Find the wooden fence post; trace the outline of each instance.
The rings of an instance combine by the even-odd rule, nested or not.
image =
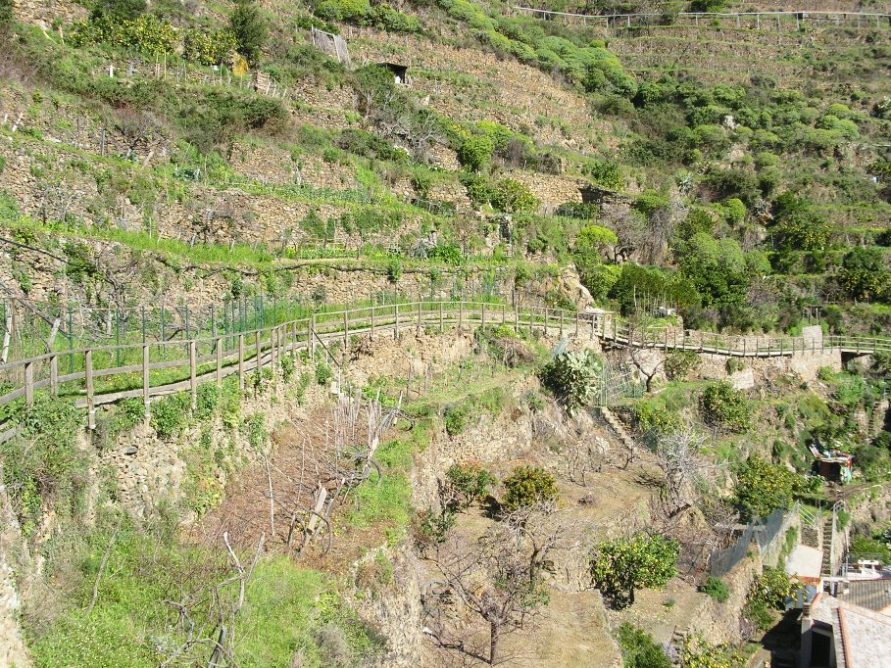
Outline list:
[[[194,411],[197,407],[197,371],[196,348],[196,343],[194,339],[189,341],[189,355],[190,377],[191,407]]]
[[[262,350],[260,330],[255,330],[255,340],[256,362],[257,381],[259,381],[261,377],[262,367]]]
[[[441,300],[439,303],[439,324],[440,334],[444,333],[444,323],[443,308],[443,304]]]
[[[481,327],[485,329],[486,321],[486,303],[482,301],[481,316]]]
[[[244,391],[244,337],[243,333],[239,333],[238,338],[238,374],[240,391]]]
[[[220,385],[222,381],[222,368],[223,338],[217,338],[215,341],[216,365],[216,384]]]
[[[345,308],[343,315],[343,324],[344,332],[343,336],[344,352],[345,355],[347,351],[349,343],[348,341],[349,325],[349,321],[348,312]]]
[[[58,396],[59,388],[59,367],[58,356],[54,354],[50,359],[50,386],[51,394],[54,398]]]
[[[84,352],[85,377],[87,410],[88,414],[88,428],[92,430],[96,428],[95,417],[94,394],[93,365],[91,349]]]
[[[277,371],[278,353],[278,327],[276,326],[270,330],[270,344],[271,366],[273,377]]]
[[[458,332],[460,333],[463,327],[463,310],[464,304],[463,299],[459,303],[459,313]]]
[[[309,332],[310,353],[311,359],[314,359],[316,354],[316,336],[315,332],[316,326],[316,316],[314,312],[311,316]]]
[[[373,305],[371,307],[371,329],[370,327],[371,335],[372,340],[375,335],[375,319],[376,321],[375,311],[376,307]]]
[[[144,343],[142,353],[142,375],[144,414],[147,420],[150,415],[150,346]]]
[[[416,331],[416,335],[420,335],[421,328],[422,312],[422,305],[421,301],[418,301],[417,306],[417,318]]]
[[[33,406],[34,400],[34,392],[33,361],[26,361],[24,367],[24,378],[25,400],[27,406],[29,407]]]
[[[394,328],[394,340],[398,341],[399,337],[399,306],[398,301],[394,306],[395,323]]]

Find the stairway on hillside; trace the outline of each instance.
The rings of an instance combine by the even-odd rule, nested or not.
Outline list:
[[[833,514],[827,514],[823,521],[822,530],[822,559],[821,574],[829,576],[834,575],[831,571],[832,534],[833,520]]]
[[[635,449],[635,442],[619,419],[605,406],[600,408],[601,414],[607,423],[618,436],[620,440],[625,446],[631,450]]]

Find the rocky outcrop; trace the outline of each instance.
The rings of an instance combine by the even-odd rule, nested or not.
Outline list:
[[[22,537],[18,521],[12,509],[5,487],[0,483],[0,666],[14,666],[18,668],[29,668],[32,664],[23,637],[19,621],[22,603],[19,593],[19,584],[17,580],[28,561],[27,550]]]

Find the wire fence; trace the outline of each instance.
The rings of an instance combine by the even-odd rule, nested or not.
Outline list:
[[[116,338],[110,343],[75,348],[72,343],[60,350],[49,344],[45,352],[0,365],[0,419],[7,418],[23,406],[33,405],[36,391],[48,389],[52,395],[72,397],[77,405],[88,409],[90,427],[94,424],[95,406],[141,396],[148,413],[151,397],[190,389],[194,405],[199,383],[221,381],[223,377],[237,372],[242,388],[247,371],[279,368],[284,355],[307,349],[314,356],[318,346],[336,363],[325,342],[342,340],[344,353],[352,336],[392,330],[396,336],[406,327],[461,328],[497,324],[511,325],[518,331],[581,335],[611,346],[693,351],[729,356],[766,356],[814,354],[828,350],[891,351],[891,339],[842,337],[820,337],[819,345],[815,339],[784,337],[751,344],[744,338],[698,332],[632,328],[610,312],[579,313],[562,309],[522,306],[515,301],[510,307],[493,296],[492,300],[422,301],[406,302],[395,299],[392,304],[360,304],[351,308],[307,309],[304,304],[273,304],[270,310],[258,299],[249,310],[246,300],[225,303],[223,308],[197,314],[187,309],[166,320],[164,307],[158,310],[156,324],[140,310],[138,336],[125,338],[119,322],[112,326]],[[630,369],[607,370],[604,402],[639,391]],[[155,338],[148,337],[148,322],[157,326]],[[59,330],[61,318],[56,318],[51,327]]]
[[[830,11],[776,11],[730,12],[678,12],[668,11],[659,13],[595,14],[585,14],[553,11],[522,6],[512,6],[515,12],[550,21],[559,20],[567,24],[600,27],[610,29],[626,29],[673,25],[682,25],[696,27],[716,27],[763,30],[767,29],[784,30],[826,27],[860,29],[874,29],[891,28],[891,14],[885,13]]]
[[[192,302],[159,299],[158,303],[107,305],[84,304],[73,300],[65,304],[11,297],[0,303],[0,363],[26,359],[33,356],[95,346],[172,341],[228,334],[257,329],[308,316],[313,311],[337,310],[344,307],[327,303],[327,294],[320,288],[310,292],[287,296],[245,294],[216,301]],[[505,272],[496,270],[473,276],[454,275],[438,277],[412,291],[397,286],[372,292],[364,302],[373,305],[427,299],[465,300],[470,294],[485,299],[499,299],[523,305],[538,306],[543,303],[533,292],[516,288]]]
[[[798,510],[794,507],[792,510],[778,509],[762,520],[757,520],[747,525],[729,547],[713,552],[710,559],[710,573],[716,577],[722,577],[731,571],[744,559],[748,557],[752,548],[756,547],[763,556],[774,553],[779,542],[785,540],[785,530],[791,517]]]

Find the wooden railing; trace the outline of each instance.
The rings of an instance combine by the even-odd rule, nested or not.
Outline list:
[[[628,28],[640,26],[675,25],[682,23],[695,26],[710,27],[716,23],[722,26],[728,21],[737,28],[752,28],[759,29],[770,27],[795,26],[796,31],[809,25],[875,29],[891,27],[891,14],[883,13],[828,11],[759,11],[734,13],[726,12],[633,13],[625,14],[584,14],[552,11],[523,6],[513,6],[512,10],[548,20],[560,19],[566,22],[605,27]]]
[[[94,428],[96,407],[124,399],[141,398],[148,413],[152,397],[184,391],[190,392],[193,406],[197,399],[197,387],[236,374],[243,389],[248,373],[279,368],[285,355],[293,356],[301,350],[323,355],[336,364],[340,363],[329,345],[336,342],[348,343],[351,336],[393,333],[397,339],[402,331],[429,329],[440,332],[490,325],[504,325],[518,332],[531,331],[601,340],[606,345],[689,351],[735,357],[772,357],[832,351],[858,353],[891,352],[891,338],[865,337],[743,337],[667,328],[644,331],[631,327],[609,312],[583,313],[544,308],[515,308],[509,305],[470,301],[420,301],[325,312],[259,329],[184,340],[137,343],[52,352],[0,365],[0,379],[7,390],[0,397],[0,405],[10,414],[22,406],[32,406],[37,390],[48,390],[51,395],[69,398],[79,407],[87,409],[89,428]],[[11,437],[10,428],[0,434],[0,443]]]

